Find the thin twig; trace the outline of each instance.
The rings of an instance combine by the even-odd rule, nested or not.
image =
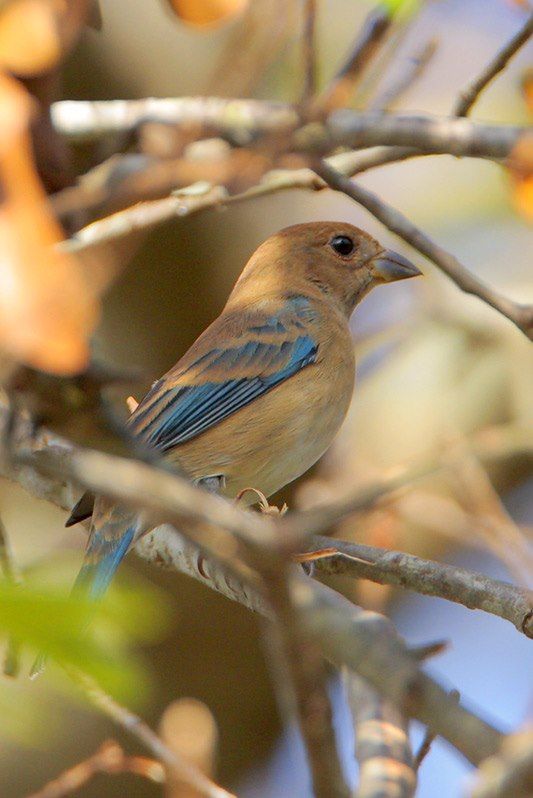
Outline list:
[[[356,755],[359,766],[359,782],[356,793],[358,798],[410,798],[415,794],[417,780],[413,765],[413,758],[408,733],[408,724],[396,706],[387,701],[366,682],[355,674],[344,671],[344,681],[354,722],[356,745]]]
[[[162,199],[142,202],[92,223],[77,232],[75,236],[61,243],[60,248],[80,253],[93,247],[121,240],[141,231],[146,231],[172,219],[183,219],[201,212],[257,199],[282,191],[298,189],[320,190],[328,187],[310,168],[293,170],[275,170],[266,174],[258,184],[239,194],[230,195],[224,186],[199,185],[180,191]],[[352,175],[389,163],[426,155],[413,148],[403,148],[377,147],[366,150],[343,153],[328,159],[340,170]],[[80,198],[82,192],[73,188],[69,190],[69,203],[75,190]],[[57,194],[57,203],[62,202],[61,197]]]
[[[135,774],[160,784],[164,781],[164,773],[162,765],[157,761],[143,757],[126,755],[120,745],[115,740],[108,740],[91,756],[65,771],[36,792],[26,798],[60,798],[75,793],[83,787],[98,774],[104,774],[112,776],[127,773]]]
[[[418,772],[422,763],[429,753],[432,745],[437,735],[429,725],[426,729],[423,739],[415,756],[413,765],[415,772]],[[450,693],[450,697],[459,704],[460,698],[460,693],[456,690],[452,690]]]
[[[418,51],[414,53],[408,58],[406,66],[403,72],[398,75],[395,80],[372,100],[368,104],[366,110],[370,112],[388,112],[403,96],[421,76],[424,72],[437,51],[437,39],[431,39]]]
[[[507,65],[511,59],[533,34],[533,13],[531,13],[524,24],[510,40],[486,66],[476,78],[460,92],[455,105],[452,111],[452,115],[465,118],[483,91],[490,83]]]
[[[303,34],[302,39],[303,61],[303,70],[304,80],[302,92],[301,104],[305,107],[310,100],[315,95],[317,80],[317,57],[316,30],[317,0],[303,0]]]
[[[314,110],[316,114],[329,112],[333,109],[347,105],[362,74],[381,44],[391,25],[391,15],[386,9],[379,7],[370,12],[355,40],[346,59],[322,94],[317,99],[314,105]]]
[[[313,547],[319,551],[327,546],[337,550],[338,554],[316,560],[314,565],[321,573],[351,575],[357,578],[365,578],[377,583],[401,587],[426,595],[442,598],[462,605],[470,609],[483,610],[509,621],[528,637],[533,639],[533,592],[515,586],[472,571],[425,559],[401,552],[382,549],[355,543],[349,543],[328,537],[318,536],[313,540]]]
[[[235,796],[215,783],[189,762],[168,748],[157,734],[138,716],[119,704],[102,690],[93,680],[78,671],[68,669],[69,675],[80,688],[88,700],[100,711],[114,721],[117,725],[140,741],[156,758],[173,772],[177,778],[187,782],[206,798],[235,798]]]
[[[501,295],[474,275],[454,256],[432,240],[401,213],[366,188],[344,176],[324,160],[315,162],[313,167],[318,175],[334,190],[342,192],[364,207],[390,230],[412,246],[436,265],[464,292],[475,295],[513,322],[528,338],[533,339],[533,306],[519,304]]]

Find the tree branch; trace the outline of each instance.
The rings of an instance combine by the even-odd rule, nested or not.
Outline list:
[[[348,104],[353,92],[367,65],[371,60],[382,43],[391,25],[391,16],[387,9],[377,8],[370,11],[344,62],[322,94],[316,100],[313,108],[315,115],[327,113],[334,109]]]
[[[313,167],[317,174],[334,190],[342,192],[364,207],[388,228],[434,263],[464,292],[475,295],[506,317],[525,333],[527,337],[533,340],[533,306],[519,304],[501,295],[484,283],[473,274],[454,256],[432,240],[397,210],[383,201],[375,194],[341,174],[323,159],[314,163]]]
[[[466,117],[482,92],[490,83],[507,65],[511,59],[533,34],[533,13],[531,13],[525,23],[510,40],[486,66],[478,76],[460,92],[455,105],[451,114],[458,117]]]
[[[408,733],[408,724],[399,712],[396,706],[386,701],[362,679],[353,673],[344,672],[344,682],[354,722],[356,745],[356,755],[359,765],[359,782],[357,790],[357,798],[411,798],[415,794],[417,779],[413,766],[413,758]]]
[[[340,553],[315,560],[315,566],[321,573],[350,575],[356,578],[364,578],[379,583],[405,588],[424,595],[439,597],[462,605],[470,609],[483,610],[510,622],[527,637],[533,639],[533,592],[515,586],[472,571],[420,558],[406,553],[381,549],[356,543],[349,543],[328,537],[316,536],[309,551],[331,547]]]
[[[451,703],[445,691],[419,670],[417,662],[397,635],[392,624],[382,616],[362,611],[327,587],[305,577],[295,566],[290,573],[289,590],[303,629],[320,648],[323,654],[339,666],[348,665],[391,700],[397,702],[404,712],[433,727],[476,764],[498,748],[501,735],[492,727],[466,710]],[[257,558],[263,556],[272,562],[268,546],[261,546],[277,528],[273,517],[244,512],[226,500],[189,485],[182,478],[142,463],[88,450],[66,452],[41,440],[41,451],[31,454],[30,438],[26,446],[19,440],[20,450],[26,449],[25,461],[26,483],[52,498],[55,489],[32,481],[27,475],[29,464],[62,482],[71,479],[86,488],[124,504],[143,508],[150,518],[176,524],[209,559],[239,563],[239,546],[245,542],[248,554],[252,546]],[[144,538],[149,540],[138,548],[145,555],[148,550],[156,563],[168,562],[169,550],[153,531]],[[171,565],[178,570],[184,570],[213,587],[214,583],[205,572],[198,577],[198,563],[178,558]],[[243,582],[251,577],[242,567],[225,595],[241,600]],[[264,606],[259,598],[254,605],[261,610]],[[232,530],[221,539],[224,528]],[[253,578],[251,594],[257,592]],[[217,586],[226,582],[219,579]]]
[[[157,120],[183,129],[196,138],[220,136],[240,147],[274,137],[283,143],[283,150],[325,154],[339,145],[358,148],[380,145],[397,145],[414,147],[428,153],[448,153],[452,155],[504,159],[528,128],[499,125],[484,125],[468,119],[427,115],[412,116],[362,112],[344,109],[332,112],[323,123],[315,122],[301,128],[298,110],[291,105],[266,101],[195,97],[185,98],[151,98],[140,100],[89,101],[61,101],[52,105],[52,119],[57,130],[68,138],[85,141],[107,135],[131,131],[144,121]]]
[[[326,121],[326,134],[323,140],[313,131],[317,149],[327,152],[336,146],[345,146],[353,148],[369,147],[378,145],[409,146],[430,153],[447,153],[451,155],[502,159],[508,156],[520,137],[527,132],[529,128],[497,125],[479,125],[466,118],[442,117],[426,115],[415,116],[374,113],[362,113],[346,109],[332,112]],[[313,144],[304,127],[294,135],[296,148],[305,151],[312,151]]]

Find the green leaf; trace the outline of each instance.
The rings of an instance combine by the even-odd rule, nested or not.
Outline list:
[[[148,677],[138,657],[132,654],[133,643],[157,641],[169,629],[170,609],[169,603],[160,592],[143,584],[136,584],[135,590],[113,589],[103,601],[96,604],[79,596],[69,596],[64,588],[51,587],[45,588],[30,582],[20,586],[0,579],[0,637],[13,638],[36,653],[41,652],[60,665],[76,668],[93,677],[104,690],[121,699],[140,698],[148,689]]]
[[[408,18],[418,11],[421,4],[421,0],[383,0],[383,4],[391,16],[395,16],[397,19],[402,20]]]

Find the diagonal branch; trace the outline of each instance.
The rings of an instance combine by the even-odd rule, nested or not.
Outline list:
[[[519,304],[501,295],[474,275],[454,256],[431,239],[395,208],[387,204],[372,192],[340,173],[324,160],[314,162],[313,167],[317,174],[334,190],[342,192],[364,207],[388,228],[434,263],[463,291],[476,296],[508,318],[533,341],[533,306]]]
[[[344,62],[322,94],[317,98],[314,104],[314,114],[327,113],[333,109],[344,106],[348,103],[359,80],[366,67],[382,43],[391,26],[391,15],[386,9],[378,7],[370,12],[365,21]]]
[[[110,696],[103,692],[94,681],[80,672],[69,669],[69,674],[91,703],[100,711],[107,716],[119,726],[138,740],[179,779],[196,789],[198,793],[206,798],[237,798],[233,794],[227,791],[208,778],[202,771],[166,746],[159,736],[138,716],[118,703]]]
[[[496,55],[473,81],[460,92],[452,112],[452,116],[466,117],[482,92],[490,83],[507,65],[510,60],[529,39],[533,34],[533,13],[530,13],[525,23],[510,40]]]

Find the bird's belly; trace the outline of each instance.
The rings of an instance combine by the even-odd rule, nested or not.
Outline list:
[[[331,378],[317,368],[316,380],[310,381],[304,371],[291,378],[292,391],[281,390],[283,386],[276,387],[262,397],[196,438],[175,448],[171,456],[194,479],[220,474],[225,478],[225,494],[232,497],[245,487],[254,487],[269,496],[308,470],[327,449],[345,417],[353,389],[353,372],[337,374]]]

